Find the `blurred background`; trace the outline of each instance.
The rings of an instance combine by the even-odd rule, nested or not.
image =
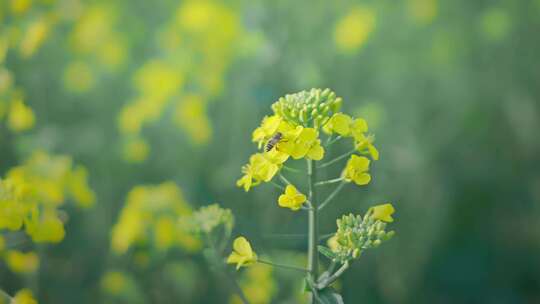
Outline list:
[[[365,188],[348,187],[321,219],[322,233],[335,231],[335,219],[345,213],[363,213],[373,204],[391,201],[396,208],[395,239],[364,255],[344,277],[339,286],[346,303],[540,303],[540,64],[540,1],[391,0],[367,1],[157,0],[0,0],[0,176],[14,175],[13,168],[41,168],[39,189],[61,189],[69,183],[73,195],[58,201],[75,202],[57,207],[65,226],[63,241],[52,244],[35,243],[4,229],[5,247],[18,250],[22,255],[5,254],[0,265],[0,288],[12,295],[22,288],[29,288],[40,303],[237,303],[227,282],[206,263],[197,240],[186,236],[167,242],[171,215],[182,214],[214,202],[231,209],[235,217],[234,235],[247,235],[258,253],[291,264],[305,264],[305,238],[279,238],[278,234],[304,234],[308,217],[276,207],[277,190],[265,184],[247,193],[235,186],[241,167],[256,150],[250,135],[280,96],[315,87],[330,88],[344,99],[343,111],[367,119],[382,158],[372,166],[373,181]],[[253,303],[300,303],[301,275],[288,271],[256,266],[239,272],[240,282]],[[135,214],[157,196],[165,207],[141,228]],[[131,230],[155,229],[156,243],[133,236]]]

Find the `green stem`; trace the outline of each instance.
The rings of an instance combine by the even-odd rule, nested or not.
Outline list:
[[[218,264],[223,273],[227,278],[230,284],[241,300],[243,304],[250,304],[242,290],[235,277],[228,270],[222,262],[218,262]],[[209,244],[214,253],[215,257],[220,257],[218,250],[210,234],[206,233],[206,237]]]
[[[10,303],[13,299],[8,293],[1,289],[0,290],[0,297],[2,297],[10,301]]]
[[[270,183],[277,188],[283,191],[285,188],[277,183],[271,180]]]
[[[280,173],[279,176],[282,181],[287,185],[292,185],[292,183]]]
[[[323,168],[333,164],[336,162],[340,161],[342,159],[347,157],[356,151],[356,149],[353,149],[348,152],[337,157],[317,167],[319,168]]]
[[[297,169],[293,168],[283,165],[282,168],[285,170],[295,173],[301,173],[301,171]]]
[[[323,203],[319,205],[318,210],[319,208],[319,211],[323,209],[326,205],[330,203],[333,198],[340,192],[346,183],[344,181],[342,182],[341,182],[331,194],[327,197]]]
[[[325,148],[328,148],[329,147],[336,142],[342,138],[341,136],[337,136],[337,137],[333,139],[328,141],[325,146]]]
[[[324,185],[331,184],[343,181],[343,177],[341,177],[337,178],[328,180],[315,183],[315,186],[319,186]]]
[[[281,268],[293,270],[299,271],[304,273],[307,272],[308,272],[308,270],[303,268],[292,266],[280,264],[274,263],[269,261],[261,260],[259,259],[257,262],[268,265]]]
[[[317,283],[317,287],[320,289],[322,289],[330,285],[338,279],[349,267],[349,262],[347,261],[333,274],[325,280],[323,282]]]
[[[308,263],[309,279],[313,282],[317,282],[318,276],[318,247],[317,249],[318,241],[318,210],[316,192],[315,186],[316,174],[316,168],[313,160],[307,160],[308,175],[309,193],[309,201],[311,202],[312,208],[308,212]],[[311,301],[311,303],[315,303],[315,297],[313,294]]]

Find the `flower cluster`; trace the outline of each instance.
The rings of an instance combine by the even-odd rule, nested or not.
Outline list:
[[[220,227],[223,227],[226,238],[229,236],[232,231],[234,224],[234,217],[230,209],[221,208],[218,204],[213,204],[208,206],[204,206],[195,211],[190,217],[181,217],[180,221],[186,220],[190,231],[199,232],[209,234]]]
[[[277,174],[289,157],[295,160],[302,159],[320,160],[324,157],[325,151],[321,143],[319,131],[320,127],[330,121],[333,114],[339,110],[342,100],[333,92],[328,89],[314,89],[287,95],[281,98],[272,105],[273,115],[262,118],[261,126],[255,129],[252,134],[252,141],[257,143],[259,149],[264,147],[265,151],[251,155],[249,164],[242,167],[243,176],[237,181],[237,185],[247,191],[252,187],[263,182],[269,182]],[[281,135],[272,147],[270,144],[277,134]]]
[[[67,156],[51,156],[43,152],[36,152],[22,165],[11,169],[7,174],[5,180],[0,181],[0,229],[6,229],[14,231],[24,228],[26,233],[31,237],[34,242],[58,242],[62,240],[65,234],[59,208],[69,196],[79,207],[89,207],[95,202],[95,195],[88,185],[86,168],[79,166],[73,167],[71,158]]]
[[[335,235],[328,240],[329,249],[320,245],[319,250],[330,259],[343,263],[350,260],[358,258],[364,250],[378,246],[383,242],[390,239],[394,235],[394,231],[386,231],[386,223],[394,221],[391,216],[394,212],[394,208],[390,203],[371,207],[364,216],[350,214],[342,216],[342,218],[337,220],[337,231]]]
[[[200,247],[200,241],[192,235],[178,224],[178,218],[191,215],[193,211],[184,198],[180,189],[172,182],[166,182],[161,184],[153,186],[136,186],[128,194],[125,206],[122,210],[118,222],[113,226],[111,245],[114,252],[118,254],[124,254],[133,245],[148,242],[153,243],[158,250],[166,250],[172,247],[177,246],[188,251],[197,251]]]
[[[32,57],[42,46],[50,35],[57,21],[59,5],[55,5],[51,3],[41,3],[38,5],[31,1],[15,0],[1,6],[2,13],[0,15],[2,26],[0,29],[0,120],[6,117],[7,126],[14,132],[21,132],[33,128],[35,121],[34,112],[26,103],[23,90],[19,87],[15,85],[15,78],[11,72],[5,67],[5,60],[9,53],[13,52],[17,54],[19,59],[27,59]]]

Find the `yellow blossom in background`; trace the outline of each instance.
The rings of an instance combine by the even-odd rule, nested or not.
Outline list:
[[[255,264],[247,269],[243,272],[239,283],[248,301],[253,304],[267,304],[272,303],[272,298],[277,291],[275,279],[273,277],[273,268],[260,264]],[[244,304],[237,295],[233,295],[228,303],[233,304]]]
[[[5,239],[1,234],[0,237],[0,255],[6,247],[6,244]]]
[[[10,0],[10,7],[11,11],[14,15],[18,15],[23,14],[30,8],[32,4],[32,0]]]
[[[431,24],[436,17],[438,13],[438,0],[408,0],[407,2],[408,10],[409,14],[416,23],[421,24]]]
[[[295,159],[299,159],[305,157],[309,159],[318,160],[322,159],[324,155],[324,150],[322,147],[318,138],[318,132],[313,128],[306,128],[299,126],[284,135],[285,138],[282,142],[278,143],[278,149]]]
[[[36,304],[38,303],[36,299],[35,299],[31,290],[24,288],[26,289],[19,290],[15,295],[11,303],[9,304]]]
[[[37,243],[44,242],[55,243],[59,242],[64,238],[65,234],[63,223],[58,217],[54,211],[50,210],[39,216],[34,212],[32,213],[33,219],[25,223],[25,228],[26,232],[32,239],[32,241]]]
[[[128,279],[124,273],[119,271],[109,271],[102,277],[100,283],[101,289],[108,293],[113,295],[117,295],[121,294],[125,290],[128,285]]]
[[[392,215],[395,211],[394,207],[389,203],[385,204],[379,205],[369,208],[369,212],[371,212],[371,217],[377,220],[379,220],[385,222],[393,222],[393,220]]]
[[[351,158],[349,159],[343,172],[343,177],[348,181],[352,181],[358,185],[365,185],[369,183],[371,179],[371,177],[368,172],[369,168],[370,160],[364,156],[351,155]]]
[[[165,62],[158,60],[152,60],[143,65],[136,73],[134,79],[135,86],[144,96],[148,96],[152,99],[160,100],[165,99],[170,97],[180,88],[183,83],[183,78],[180,72]]]
[[[115,13],[112,8],[104,5],[93,5],[95,6],[86,7],[75,25],[73,30],[70,35],[71,44],[75,51],[82,53],[89,53],[95,50],[96,46],[104,44],[106,41],[110,40],[113,34],[112,29],[114,23]]]
[[[257,255],[252,249],[250,244],[246,238],[241,236],[236,238],[233,243],[233,251],[227,259],[227,264],[237,264],[236,268],[239,269],[240,267],[250,265],[257,262]]]
[[[49,21],[43,17],[32,22],[28,27],[24,33],[19,46],[20,53],[23,58],[31,57],[43,43],[49,33],[51,25]]]
[[[300,209],[300,208],[306,200],[306,196],[298,191],[295,186],[291,185],[287,185],[284,194],[280,195],[278,199],[278,203],[280,207],[289,208],[294,211],[296,211]]]
[[[89,186],[88,181],[88,174],[87,169],[81,166],[77,166],[71,173],[71,175],[68,179],[68,187],[72,196],[73,196],[77,205],[85,208],[93,206],[95,202],[95,194]]]
[[[351,8],[348,14],[338,21],[335,27],[334,34],[334,38],[337,48],[345,52],[354,52],[364,45],[371,33],[374,29],[376,24],[376,13],[372,8],[364,6],[356,6],[358,7]]]
[[[96,55],[98,59],[102,64],[110,69],[116,69],[124,63],[126,59],[127,55],[127,50],[126,43],[118,37],[117,39],[116,37],[100,46],[98,50]]]
[[[203,144],[208,142],[211,136],[211,132],[212,132],[209,120],[206,113],[206,103],[201,96],[195,95],[188,95],[178,101],[174,115],[174,122],[184,130],[185,130],[192,142],[199,144]]]
[[[5,258],[8,268],[14,272],[19,273],[26,274],[35,272],[39,266],[39,258],[36,253],[32,252],[25,253],[18,251],[14,250],[10,250],[6,252]]]
[[[16,132],[24,131],[29,129],[33,127],[35,122],[34,114],[31,108],[25,105],[23,101],[19,99],[15,99],[11,104],[8,115],[8,125],[10,129]]]
[[[189,234],[176,224],[176,218],[190,215],[192,212],[191,208],[184,198],[180,189],[173,182],[167,182],[153,186],[136,186],[129,192],[125,205],[120,214],[118,221],[112,228],[111,247],[114,252],[118,254],[124,254],[132,246],[138,243],[153,239],[157,249],[164,250],[177,246],[189,252],[200,250],[200,241]]]
[[[95,196],[93,192],[88,186],[86,170],[79,166],[74,170],[71,158],[64,156],[51,156],[42,151],[37,151],[22,164],[9,170],[5,180],[0,180],[0,229],[19,230],[23,228],[23,222],[26,234],[35,242],[44,242],[53,243],[60,242],[65,236],[64,224],[60,217],[61,212],[58,208],[65,203],[66,198],[72,198],[77,205],[88,207],[93,203]]]
[[[83,61],[73,61],[65,68],[63,78],[64,87],[69,91],[80,93],[87,92],[95,86],[96,82],[95,76],[93,71],[89,64],[88,64]]]
[[[142,162],[147,159],[150,149],[149,145],[147,144],[145,140],[139,137],[134,137],[136,138],[128,139],[124,144],[123,152],[123,156],[126,161],[134,163],[138,163]]]

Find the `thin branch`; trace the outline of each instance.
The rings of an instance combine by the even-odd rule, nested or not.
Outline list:
[[[339,156],[317,167],[319,168],[323,168],[333,164],[336,162],[340,161],[342,159],[347,157],[356,151],[356,149],[352,149],[346,153]]]
[[[281,185],[271,180],[270,183],[277,188],[283,191],[284,191],[284,189],[286,188]]]
[[[328,204],[329,204],[334,197],[341,191],[346,183],[344,180],[343,180],[329,196],[319,205],[318,209],[321,210]]]
[[[338,279],[349,267],[349,263],[347,260],[334,274],[330,276],[322,282],[319,282],[316,286],[320,289],[322,289],[330,285]]]
[[[330,179],[331,180],[322,181],[315,183],[315,186],[319,186],[324,185],[331,184],[343,181],[344,180],[343,177],[338,177],[340,178]]]
[[[292,185],[292,184],[288,179],[283,176],[284,175],[280,173],[279,176],[282,181],[288,185]]]
[[[304,273],[308,272],[308,270],[306,269],[293,266],[286,265],[274,263],[269,261],[261,260],[259,258],[258,262],[264,264],[265,264],[276,267],[281,268],[293,270],[300,271]]]
[[[295,173],[303,173],[300,170],[293,168],[283,165],[282,168],[288,171]]]
[[[325,148],[327,148],[334,144],[334,143],[338,141],[343,137],[341,136],[337,136],[337,137],[331,140],[328,140],[326,144],[325,143]],[[331,138],[332,137],[328,138],[331,139]]]

